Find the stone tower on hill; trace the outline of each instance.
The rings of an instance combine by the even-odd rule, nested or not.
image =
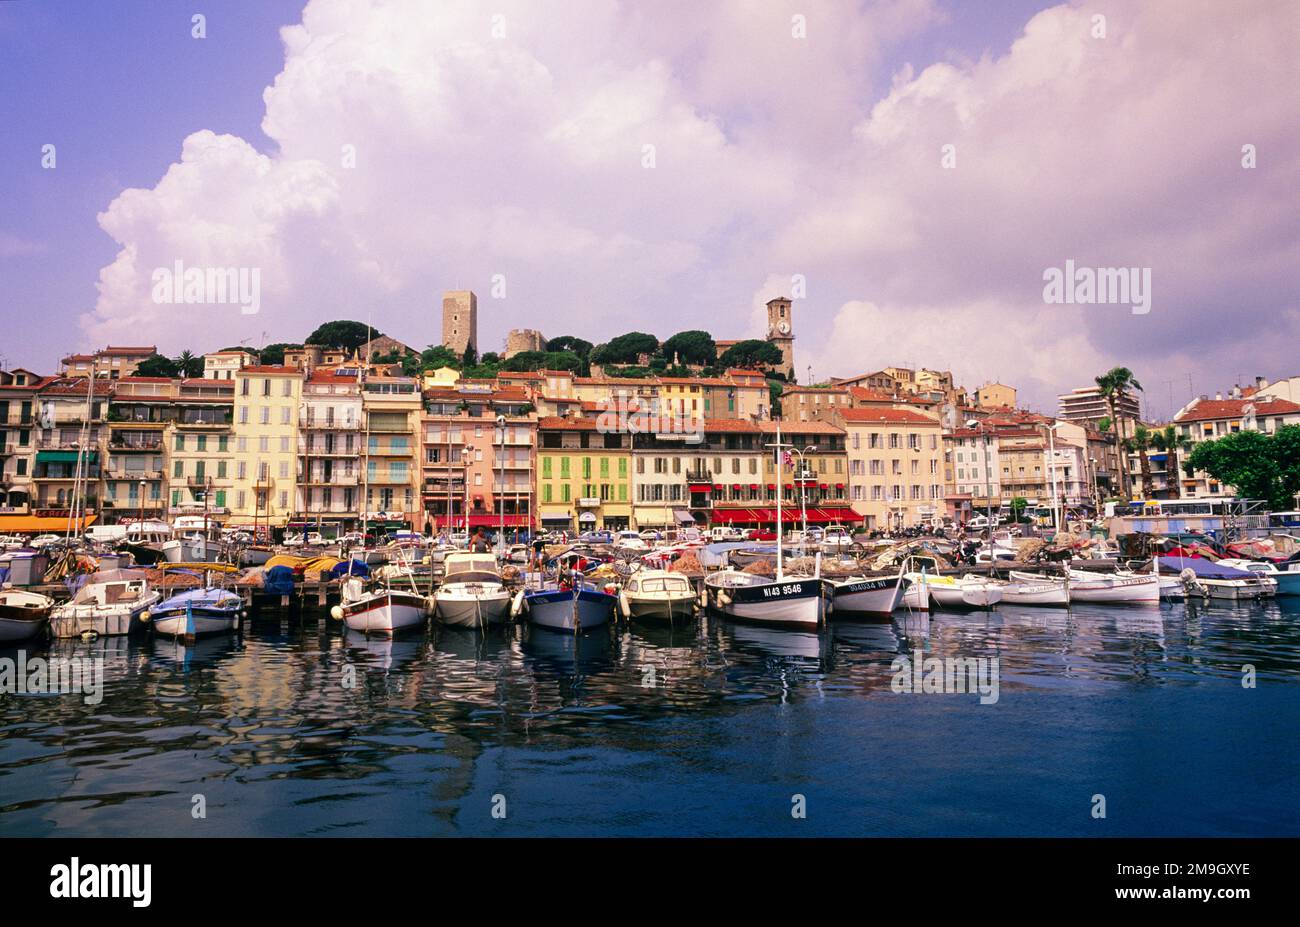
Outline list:
[[[471,290],[448,291],[443,294],[442,309],[442,344],[452,350],[458,355],[462,355],[471,347],[477,355],[477,297]]]
[[[794,374],[792,301],[785,297],[777,297],[766,303],[768,318],[767,340],[778,348],[782,355],[782,362],[779,368],[790,382],[794,382]]]

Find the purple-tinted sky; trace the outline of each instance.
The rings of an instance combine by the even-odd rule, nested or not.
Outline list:
[[[601,340],[633,328],[661,335],[703,326],[723,338],[762,334],[761,302],[807,281],[795,311],[799,376],[847,375],[896,363],[951,369],[967,387],[995,378],[1018,386],[1031,405],[1051,409],[1054,395],[1122,362],[1146,384],[1149,415],[1165,416],[1192,394],[1224,389],[1243,378],[1300,374],[1299,274],[1300,6],[1290,2],[1226,3],[1137,0],[1106,6],[928,0],[753,2],[430,2],[230,0],[206,8],[206,38],[191,37],[191,9],[165,0],[0,4],[0,263],[5,321],[0,351],[7,362],[49,371],[63,352],[115,343],[156,343],[168,353],[301,338],[326,318],[357,317],[417,347],[437,341],[439,291],[464,286],[480,293],[480,342],[492,350],[514,326]],[[151,272],[180,260],[189,266],[256,267],[262,277],[259,314],[219,305],[160,305],[151,298]],[[1151,268],[1152,310],[1043,303],[1043,271],[1070,260],[1081,266]],[[57,146],[57,168],[41,168],[44,144]],[[1256,167],[1242,167],[1244,145],[1255,146]],[[491,298],[494,275],[505,280],[504,298]]]

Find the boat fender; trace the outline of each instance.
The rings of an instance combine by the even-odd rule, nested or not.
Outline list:
[[[330,616],[336,620],[342,620],[344,616],[342,606],[336,605],[330,608]]]
[[[720,606],[725,607],[731,604],[731,597],[727,593],[719,591],[716,595],[717,602]]]
[[[511,604],[510,614],[512,618],[517,618],[523,612],[525,600],[525,590],[521,589],[516,594]]]
[[[630,603],[629,602],[625,591],[620,590],[618,594],[619,603],[621,612],[626,619],[630,619],[631,615]]]
[[[147,609],[139,614],[139,620],[143,623],[148,623],[151,619],[151,614]]]

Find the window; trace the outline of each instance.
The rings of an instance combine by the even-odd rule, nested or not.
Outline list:
[[[174,450],[179,451],[185,451],[185,435],[177,433],[175,437]]]

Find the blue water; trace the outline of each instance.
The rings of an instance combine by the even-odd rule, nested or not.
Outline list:
[[[234,636],[184,648],[163,640],[110,638],[43,645],[29,654],[103,656],[106,681],[103,703],[88,707],[79,696],[0,695],[0,835],[1297,835],[1300,826],[1300,599],[1259,605],[1053,610],[1015,609],[889,624],[834,623],[821,634],[755,628],[708,616],[687,632],[632,625],[581,639],[519,627],[487,635],[441,629],[389,642],[345,634],[327,617],[265,614]],[[981,705],[976,695],[894,693],[890,662],[900,654],[999,658],[1000,688],[997,704]],[[1255,666],[1257,687],[1242,688],[1242,664]],[[1106,817],[1091,816],[1097,794],[1105,797]],[[206,817],[192,816],[196,794],[206,802]],[[807,816],[791,815],[798,794]]]

